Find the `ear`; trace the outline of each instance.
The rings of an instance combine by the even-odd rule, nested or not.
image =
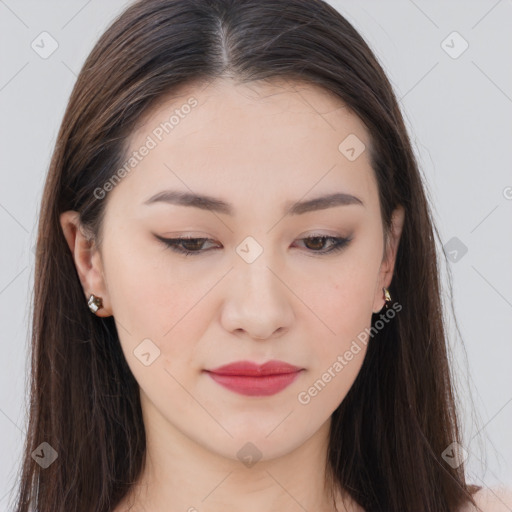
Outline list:
[[[75,211],[66,211],[60,215],[60,222],[65,238],[70,249],[81,284],[84,291],[85,299],[86,304],[90,294],[101,297],[103,306],[95,314],[101,317],[107,317],[112,315],[111,305],[104,276],[101,255],[92,236],[86,232],[80,222],[79,213]]]
[[[377,313],[381,310],[385,303],[385,299],[382,289],[384,287],[388,288],[391,284],[398,248],[403,227],[405,212],[403,206],[400,205],[393,211],[392,216],[390,232],[387,241],[384,252],[384,256],[380,268],[376,286],[373,307],[373,312]]]

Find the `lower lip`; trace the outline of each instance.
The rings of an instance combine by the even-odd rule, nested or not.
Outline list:
[[[223,375],[207,372],[213,380],[230,390],[243,395],[250,396],[270,396],[276,394],[290,385],[298,376],[300,371],[290,373],[254,377],[250,376],[228,375]]]

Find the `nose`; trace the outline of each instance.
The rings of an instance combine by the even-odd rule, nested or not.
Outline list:
[[[222,306],[221,321],[224,329],[242,337],[264,340],[281,336],[290,329],[294,319],[294,313],[291,301],[293,294],[285,284],[286,280],[283,272],[272,268],[270,258],[265,257],[265,251],[256,261],[249,263],[238,261],[225,284],[225,299]]]

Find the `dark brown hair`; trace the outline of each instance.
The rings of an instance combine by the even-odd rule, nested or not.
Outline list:
[[[103,34],[85,62],[70,97],[53,154],[41,204],[35,273],[29,420],[16,512],[108,512],[117,506],[141,473],[145,455],[145,434],[137,384],[125,360],[112,317],[101,318],[91,314],[58,219],[62,211],[78,210],[82,225],[98,238],[106,201],[97,199],[93,191],[107,182],[126,157],[127,140],[144,115],[179,87],[229,77],[241,81],[284,79],[315,84],[340,98],[365,124],[372,139],[371,162],[378,184],[383,225],[387,233],[393,209],[399,204],[405,208],[405,220],[390,293],[402,306],[401,312],[371,339],[361,371],[345,399],[332,415],[328,463],[333,478],[367,511],[455,512],[477,489],[466,484],[463,464],[454,469],[440,457],[449,444],[460,439],[447,351],[432,216],[415,157],[394,92],[375,56],[353,26],[335,9],[320,0],[143,0],[130,5]],[[58,459],[44,470],[30,455],[44,441],[58,453]]]

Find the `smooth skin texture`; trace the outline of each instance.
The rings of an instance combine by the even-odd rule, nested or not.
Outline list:
[[[139,149],[150,135],[158,143],[108,194],[101,247],[89,240],[79,225],[77,212],[63,212],[61,223],[87,299],[91,293],[102,297],[104,306],[96,315],[114,316],[126,361],[139,384],[147,442],[147,464],[132,497],[136,501],[131,511],[219,511],[268,512],[272,511],[335,510],[324,482],[330,417],[349,391],[362,365],[366,350],[365,345],[307,405],[300,404],[297,395],[312,386],[371,324],[371,316],[385,305],[381,287],[390,285],[404,217],[403,208],[396,209],[389,244],[385,248],[377,185],[367,151],[351,162],[337,148],[349,134],[355,134],[368,148],[370,141],[365,125],[338,99],[317,86],[281,81],[241,84],[225,79],[184,89],[151,110],[131,136],[129,153]],[[247,397],[225,389],[202,371],[243,359],[263,363],[272,359],[282,360],[305,369],[289,387],[270,397]],[[232,205],[234,215],[161,202],[144,204],[151,196],[167,189],[216,197]],[[285,204],[338,192],[354,195],[364,203],[338,206],[291,216],[283,213]],[[152,132],[193,96],[198,102],[160,142]],[[206,237],[209,241],[185,246],[201,253],[184,257],[156,237]],[[144,339],[151,339],[161,354],[147,367],[133,353]],[[264,251],[250,264],[236,250],[249,235]],[[263,456],[252,468],[243,464],[236,454],[250,441]],[[351,237],[350,241],[341,251],[323,254],[333,242],[306,238],[313,236]],[[348,499],[342,504],[337,490],[338,510],[361,510]],[[126,511],[132,502],[127,498],[114,512]]]

